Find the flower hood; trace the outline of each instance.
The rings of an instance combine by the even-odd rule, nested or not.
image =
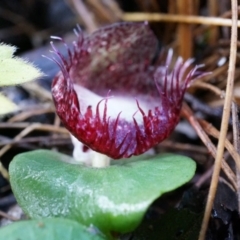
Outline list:
[[[147,23],[116,23],[105,27],[84,38],[82,31],[77,32],[77,41],[73,43],[73,50],[68,49],[68,59],[65,59],[53,45],[54,52],[58,55],[60,61],[55,59],[61,70],[54,79],[52,85],[52,95],[56,107],[56,111],[65,127],[69,130],[71,134],[86,146],[96,151],[115,159],[123,158],[141,154],[163,141],[171,133],[178,122],[184,94],[189,82],[199,76],[198,67],[190,69],[192,59],[185,62],[180,58],[177,59],[172,71],[169,70],[172,56],[171,50],[164,61],[158,56],[158,42]]]

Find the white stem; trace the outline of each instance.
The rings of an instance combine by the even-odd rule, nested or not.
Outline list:
[[[96,152],[95,152],[91,155],[93,156],[92,161],[92,167],[98,168],[102,168],[106,167],[110,165],[110,158],[106,155]]]
[[[86,151],[83,150],[84,146],[81,142],[72,135],[70,134],[72,142],[74,146],[73,157],[77,164],[78,163],[82,163],[88,166],[96,167],[97,168],[101,168],[106,167],[110,165],[110,158],[107,156],[100,153],[96,152],[91,149],[89,149]]]

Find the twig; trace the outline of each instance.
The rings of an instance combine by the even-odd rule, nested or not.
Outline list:
[[[196,87],[209,90],[220,97],[220,98],[224,98],[225,97],[225,93],[224,91],[219,89],[219,88],[208,83],[197,81],[190,87]]]
[[[218,14],[218,4],[216,0],[209,0],[208,3],[208,14],[211,16],[217,16]],[[218,39],[218,29],[217,27],[213,27],[209,33],[209,41],[208,41],[211,46],[214,46],[216,43]]]
[[[42,143],[51,143],[51,146],[55,140],[55,143],[57,140],[57,143],[62,141],[63,139],[65,144],[66,144],[66,140],[70,140],[68,141],[71,142],[70,139],[71,138],[67,135],[56,135],[54,136],[50,136],[30,137],[16,140],[12,139],[6,140],[0,142],[0,147],[2,147],[6,145],[7,144],[16,145],[20,145],[28,143],[38,143],[38,145]]]
[[[203,185],[204,182],[205,184],[206,180],[207,180],[211,177],[213,170],[213,166],[211,167],[203,174],[202,175],[195,184],[196,187],[199,188]]]
[[[17,114],[8,120],[8,122],[14,123],[12,122],[18,122],[23,121],[30,117],[47,113],[50,113],[55,111],[51,103],[51,105],[47,104],[49,105],[45,105],[41,106],[41,108],[34,106],[34,108],[32,109],[28,109],[21,113]]]
[[[8,219],[12,221],[17,221],[21,219],[19,219],[14,217],[0,210],[0,216],[1,216]]]
[[[193,37],[192,26],[188,24],[184,23],[180,23],[177,27],[178,35],[177,33],[178,39],[178,46],[179,52],[178,50],[179,55],[183,57],[185,60],[190,58],[192,57],[193,45]],[[193,14],[193,1],[191,0],[178,0],[177,2],[177,6],[179,15],[184,14],[189,15]]]
[[[206,82],[215,78],[215,77],[219,77],[218,76],[225,73],[228,67],[228,65],[226,64],[220,67],[216,68],[215,68],[214,72],[213,70],[211,74],[207,75],[200,79],[205,82]]]
[[[209,31],[209,35],[212,31],[212,29],[214,29],[214,26],[212,25],[208,26],[210,25],[206,26],[206,25],[204,26],[199,26],[198,28],[194,29],[194,35],[201,35],[208,30]],[[227,11],[224,12],[224,13],[217,17],[222,18],[230,18],[231,16],[231,10]],[[238,7],[238,15],[240,12],[240,7]]]
[[[52,124],[56,127],[60,127],[61,121],[57,114],[55,114],[54,124]]]
[[[36,123],[29,125],[29,122],[25,129],[20,132],[13,140],[17,141],[19,140],[31,132],[35,130],[49,131],[52,132],[68,133],[66,129],[58,127],[52,126],[52,125]],[[12,144],[6,144],[0,151],[0,157],[8,151],[12,146]],[[0,171],[5,178],[9,180],[9,176],[6,170],[3,166],[4,165],[0,164]],[[13,123],[0,123],[0,127],[3,127],[3,125],[8,125],[8,126],[15,125],[17,125]],[[22,125],[24,124],[22,123],[21,123]],[[13,127],[15,126],[11,126]]]
[[[189,103],[190,103],[192,109],[196,112],[196,111],[200,111],[200,112],[209,116],[213,116],[216,117],[221,118],[222,113],[222,109],[221,107],[217,108],[214,108],[203,102],[197,98],[193,95],[188,93],[185,93],[184,98],[185,101]],[[207,84],[208,85],[212,86],[213,85]]]
[[[122,13],[118,7],[117,9],[117,5],[114,6],[112,1],[105,2],[101,1],[91,0],[87,0],[87,2],[90,6],[91,9],[95,9],[96,10],[96,14],[102,21],[107,22],[109,23],[119,21],[117,20],[121,19]],[[114,9],[111,9],[111,7],[114,7]],[[114,10],[116,11],[113,11]]]
[[[207,148],[212,156],[213,156],[214,159],[216,156],[216,148],[208,136],[203,129],[198,121],[194,116],[191,110],[186,103],[183,104],[182,113],[182,114],[189,122],[195,130],[197,133],[199,137]],[[224,172],[228,178],[231,182],[235,189],[237,189],[236,183],[236,179],[235,175],[231,169],[226,162],[224,158],[222,158],[222,160],[221,165]]]
[[[51,101],[52,103],[52,97],[51,93],[42,87],[36,82],[29,82],[22,84],[22,87],[27,90],[30,94],[34,95],[39,99],[45,101]]]
[[[18,141],[19,140],[34,130],[39,127],[40,124],[35,123],[35,124],[30,125],[23,130],[17,135],[14,138],[15,141]],[[4,146],[0,151],[0,159],[4,153],[5,154],[9,149],[10,149],[12,145],[10,144],[8,144]]]
[[[0,163],[0,172],[5,179],[9,179],[9,175],[7,170],[3,165],[1,161]]]
[[[91,12],[89,11],[85,5],[82,0],[67,0],[67,1],[72,8],[75,9],[78,14],[78,15],[81,19],[85,25],[85,28],[86,26],[88,32],[92,32],[96,30],[98,26],[94,19]]]
[[[233,134],[233,143],[239,157],[240,152],[239,129],[238,109],[237,104],[233,102],[231,107],[232,111],[232,116]],[[239,168],[240,161],[240,157],[238,160],[238,165],[236,162],[237,167],[236,170],[237,184],[237,188],[238,206],[238,210],[240,213],[240,166]]]
[[[26,142],[26,143],[24,142],[20,142],[18,146],[25,149],[34,150],[39,147],[37,147],[37,146],[31,143]],[[2,147],[6,145],[7,144],[14,142],[15,141],[10,138],[5,136],[0,135],[0,147]],[[21,141],[23,141],[22,139]],[[14,143],[13,144],[14,146]]]
[[[35,130],[47,131],[51,132],[66,133],[68,134],[68,131],[65,129],[60,127],[56,127],[51,125],[46,124],[34,123],[30,125],[29,125],[17,135],[15,136],[13,140],[16,141],[20,140],[22,138],[31,132]],[[6,144],[0,151],[0,157],[7,151],[11,148],[11,144]]]
[[[201,146],[189,144],[179,143],[174,141],[168,140],[161,142],[157,148],[156,147],[157,152],[162,152],[168,150],[174,151],[179,153],[180,152],[188,153],[197,163],[201,164],[205,164],[208,159],[209,155],[209,153],[205,146]]]
[[[123,11],[122,11],[117,2],[118,1],[112,0],[105,0],[104,2],[112,12],[113,14],[114,12],[115,18],[120,19],[121,19]]]
[[[169,148],[177,150],[184,151],[192,152],[196,153],[196,152],[200,154],[208,154],[208,152],[205,147],[191,144],[187,144],[175,142],[170,140],[164,140],[159,146],[159,148]]]
[[[232,96],[234,83],[234,78],[236,61],[237,45],[237,41],[238,7],[237,0],[231,0],[232,7],[232,30],[231,35],[230,56],[228,74],[227,84],[226,89],[226,95],[224,103],[223,114],[221,125],[221,129],[217,148],[217,152],[215,161],[211,183],[209,192],[205,211],[199,236],[199,240],[204,240],[206,233],[213,205],[213,202],[216,194],[221,164],[224,148],[230,114],[230,109],[232,100]]]
[[[234,160],[236,165],[239,170],[240,168],[240,156],[234,147],[226,137],[225,142],[225,146],[228,151]],[[221,138],[220,137],[220,133],[219,132],[215,127],[208,123],[204,120],[199,120],[200,123],[203,128],[204,128],[205,132],[214,137],[217,139]]]
[[[65,134],[69,134],[69,133],[65,128],[51,125],[52,124],[31,123],[27,122],[16,123],[0,122],[0,129],[13,128],[26,128],[33,125],[35,126],[34,130],[46,131],[51,132],[61,133]]]
[[[230,19],[226,19],[218,17],[206,17],[194,16],[178,15],[174,14],[154,13],[144,13],[138,12],[140,13],[124,13],[122,17],[123,21],[147,21],[152,22],[157,21],[157,22],[161,21],[168,22],[182,23],[195,24],[199,24],[217,26],[222,26],[231,27],[232,25],[232,20]],[[237,21],[237,26],[240,27],[240,21]]]

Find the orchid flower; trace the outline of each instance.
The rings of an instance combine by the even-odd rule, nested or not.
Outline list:
[[[52,94],[57,113],[65,127],[69,130],[76,140],[82,143],[82,152],[86,152],[89,148],[95,151],[114,159],[126,158],[144,153],[168,137],[178,123],[184,94],[190,82],[201,75],[197,66],[191,69],[192,59],[184,61],[179,57],[172,68],[172,52],[170,50],[164,62],[158,55],[158,41],[147,23],[128,23],[122,22],[101,28],[90,35],[85,37],[81,31],[77,31],[77,40],[73,44],[72,50],[68,48],[68,59],[64,58],[52,43],[53,51],[58,57],[53,59],[59,64],[61,70],[54,79],[52,85]]]

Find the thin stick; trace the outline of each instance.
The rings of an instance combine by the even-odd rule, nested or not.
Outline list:
[[[197,133],[199,137],[205,145],[214,159],[216,156],[216,148],[198,121],[194,116],[191,110],[187,104],[185,103],[184,102],[182,110],[182,114],[189,122],[195,130]],[[224,158],[222,158],[222,160],[221,165],[224,172],[227,176],[236,190],[237,189],[236,180],[235,174],[233,172],[226,162]]]
[[[3,165],[1,161],[0,163],[0,172],[5,179],[9,179],[9,175],[7,170]]]
[[[43,124],[36,123],[31,125],[30,125],[23,130],[16,136],[15,136],[14,140],[17,141],[19,140],[34,130],[41,128],[41,130],[49,130],[49,127],[44,127],[40,126]],[[0,157],[8,151],[12,146],[12,144],[8,144],[1,148],[0,153]],[[2,166],[4,165],[0,164],[0,170],[3,175],[6,179],[9,179],[9,175],[8,174],[5,170],[7,170]]]
[[[46,131],[62,133],[68,133],[66,129],[58,127],[52,126],[52,125],[36,123],[29,125],[29,123],[28,123],[25,129],[20,132],[13,140],[16,141],[20,140],[22,138],[31,132],[35,130],[39,130]],[[12,146],[12,144],[8,144],[1,148],[0,151],[0,157],[8,151]],[[4,167],[0,161],[0,171],[4,177],[4,178],[9,179],[9,176],[7,171]],[[16,124],[12,123],[5,123],[5,124],[10,126],[12,125],[17,125],[17,127],[20,127]],[[4,123],[0,123],[1,127]],[[21,126],[22,128],[22,124],[21,122]],[[13,127],[15,126],[11,126]]]
[[[213,0],[209,0],[208,3],[208,12],[210,16],[214,16],[214,17],[218,15],[218,4],[217,2],[219,1]],[[209,33],[209,41],[208,41],[211,46],[214,46],[217,42],[219,33],[218,35],[218,29],[217,27],[213,27]]]
[[[240,156],[234,147],[227,138],[226,140],[225,138],[225,146],[229,153],[232,157],[233,158],[238,169],[240,169]],[[214,137],[217,139],[221,138],[220,137],[220,132],[213,126],[204,120],[199,120],[200,123],[203,128],[204,128],[205,132]]]
[[[152,22],[156,21],[157,22],[161,21],[166,22],[184,23],[193,24],[199,24],[217,26],[222,26],[231,27],[232,25],[232,20],[230,19],[226,19],[218,17],[207,17],[193,16],[179,15],[173,14],[153,13],[144,13],[138,12],[140,13],[124,13],[122,17],[123,21],[147,21]],[[240,21],[237,21],[237,26],[240,27]]]
[[[238,108],[236,104],[236,103],[233,102],[231,107],[232,111],[232,115],[233,129],[233,141],[234,147],[238,154],[239,157],[240,150],[239,127],[238,111]],[[236,170],[237,184],[237,188],[238,206],[238,210],[240,213],[240,169],[239,165],[240,163],[240,159],[237,164],[236,162],[237,167]]]
[[[224,98],[225,96],[225,92],[217,87],[211,84],[199,81],[194,82],[191,86],[192,87],[196,87],[209,90],[211,91],[221,98]]]
[[[31,109],[27,109],[27,110],[16,115],[9,119],[8,122],[18,122],[23,121],[28,118],[33,116],[40,115],[46,113],[55,112],[55,110],[52,105],[53,104],[46,106],[41,106],[41,108],[36,107]]]
[[[104,2],[112,12],[113,14],[114,12],[115,18],[120,19],[121,19],[122,14],[123,12],[119,5],[118,5],[117,1],[113,0],[105,0]]]
[[[21,219],[19,219],[4,212],[0,210],[0,216],[10,220],[13,221],[17,221]]]
[[[206,82],[211,80],[221,75],[221,74],[225,74],[226,73],[228,68],[227,64],[225,65],[224,65],[215,69],[212,73],[202,78],[203,81]]]
[[[108,7],[104,5],[101,1],[91,0],[87,0],[88,5],[89,4],[91,9],[95,9],[100,19],[106,22],[110,22],[110,23],[114,21],[114,20],[117,21],[117,20],[116,16],[114,12],[109,12],[109,11]]]
[[[1,141],[0,142],[0,147],[4,147],[7,144],[16,145],[20,145],[28,143],[33,143],[44,144],[53,145],[54,142],[62,142],[66,144],[68,142],[72,142],[70,141],[70,137],[69,135],[58,134],[53,136],[51,136],[29,137],[16,140],[12,139],[8,139]],[[194,150],[197,151],[197,149]]]
[[[44,101],[48,101],[52,102],[52,96],[50,92],[42,87],[36,82],[28,82],[23,84],[22,83],[22,87],[28,91],[31,95],[33,95],[37,96],[40,100]]]
[[[180,23],[177,27],[178,32],[177,37],[178,35],[178,50],[179,48],[178,54],[183,57],[184,60],[188,59],[192,57],[193,43],[193,37],[192,26],[188,24],[184,23]],[[189,15],[193,13],[193,5],[192,0],[178,0],[177,3],[178,12],[180,15],[183,14]]]
[[[63,133],[67,133],[67,130],[63,129],[66,131],[62,131],[62,129],[58,127],[57,128],[51,125],[36,123],[30,125],[23,130],[17,135],[15,136],[13,140],[16,141],[20,140],[22,138],[31,132],[35,130],[49,131],[53,131]],[[0,157],[7,151],[11,148],[12,144],[6,144],[0,151]]]
[[[198,180],[195,184],[195,187],[199,188],[211,177],[213,170],[213,166],[209,168]]]
[[[227,84],[226,89],[226,95],[224,103],[223,111],[223,115],[221,125],[221,129],[217,148],[217,152],[213,171],[213,175],[211,181],[210,189],[209,192],[205,211],[199,236],[199,240],[204,240],[206,233],[213,205],[213,202],[216,194],[219,176],[224,148],[230,114],[230,110],[232,99],[233,90],[234,82],[235,67],[236,63],[237,43],[237,39],[238,9],[237,0],[231,0],[232,8],[232,30],[231,35],[230,56],[228,74]]]
[[[81,0],[67,0],[68,3],[69,1],[70,6],[73,6],[76,11],[77,12],[79,17],[81,18],[84,23],[86,27],[88,32],[92,32],[96,30],[98,26],[92,14],[89,10],[85,5],[85,3]]]
[[[168,140],[164,140],[166,141],[161,142],[161,144],[157,147],[162,149],[167,148],[173,150],[184,151],[191,152],[195,153],[208,155],[208,150],[203,146],[201,146],[190,144],[179,143],[174,141]]]
[[[69,133],[65,128],[51,125],[52,124],[31,123],[27,122],[13,123],[3,122],[1,123],[0,124],[0,129],[11,128],[26,128],[32,125],[39,126],[34,129],[36,129],[42,131],[56,132],[57,133],[69,134]]]
[[[17,141],[19,140],[37,128],[38,128],[40,124],[33,124],[31,125],[30,125],[19,133],[19,134],[14,137],[14,140]],[[0,151],[0,157],[4,154],[11,148],[12,144],[8,144],[4,146]]]

